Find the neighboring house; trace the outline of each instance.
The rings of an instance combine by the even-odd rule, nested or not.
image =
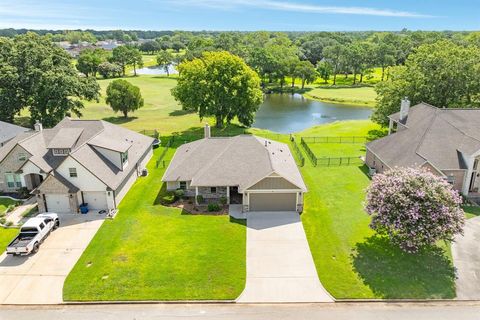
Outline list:
[[[287,145],[259,137],[248,135],[242,135],[228,138],[222,137],[214,138],[210,137],[210,128],[207,124],[205,128],[205,138],[200,140],[185,144],[178,148],[162,179],[167,185],[167,190],[184,189],[187,196],[194,196],[197,202],[199,194],[208,202],[212,200],[217,201],[223,197],[230,204],[243,204],[243,212],[252,211],[292,211],[303,212],[303,194],[308,191]]]
[[[1,147],[6,143],[12,139],[19,134],[25,132],[30,131],[30,129],[19,126],[9,123],[1,121],[0,122],[0,147]]]
[[[138,176],[141,174],[152,154],[152,145],[153,139],[132,131],[104,121],[90,120],[73,120],[66,117],[52,129],[43,129],[40,123],[35,124],[35,131],[20,133],[0,149],[0,192],[14,192],[23,187],[31,191],[37,198],[40,212],[48,211],[77,213],[80,204],[87,203],[92,210],[115,209]]]
[[[380,173],[388,169],[396,167],[423,167],[445,178],[453,187],[464,195],[475,197],[478,193],[480,185],[480,168],[478,164],[480,157],[480,109],[442,109],[423,103],[411,107],[407,99],[402,101],[401,111],[390,116],[390,132],[388,136],[368,143],[366,147],[366,164],[371,168]]]

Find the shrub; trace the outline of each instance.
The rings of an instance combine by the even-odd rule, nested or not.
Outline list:
[[[197,203],[201,204],[204,203],[204,197],[202,195],[198,195],[196,196],[197,202]]]
[[[177,199],[177,197],[175,193],[173,192],[167,192],[166,194],[161,197],[161,203],[165,205],[171,204],[175,202]]]
[[[208,211],[211,212],[216,212],[220,210],[220,206],[216,203],[212,203],[208,204]]]
[[[5,225],[6,223],[6,218],[5,217],[1,217],[0,220],[0,224]]]
[[[222,205],[226,205],[227,203],[227,198],[223,196],[220,198],[220,202]]]
[[[14,210],[16,206],[15,204],[12,204],[10,205],[6,208],[5,213],[6,213],[10,212]]]
[[[185,194],[184,190],[180,189],[176,189],[178,190],[175,190],[175,195],[179,198],[183,198]]]
[[[372,216],[371,227],[380,234],[389,236],[392,242],[400,246],[404,251],[415,252],[423,247],[434,245],[438,240],[452,241],[455,235],[463,233],[464,213],[460,206],[462,202],[460,195],[442,178],[434,175],[430,172],[422,169],[404,168],[391,169],[383,174],[378,174],[373,177],[371,185],[367,188],[366,204],[365,208],[368,214]]]
[[[26,187],[22,187],[18,189],[17,190],[18,195],[21,199],[25,199],[30,197],[30,192]]]

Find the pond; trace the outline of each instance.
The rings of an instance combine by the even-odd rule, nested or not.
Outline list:
[[[362,107],[340,104],[332,104],[308,99],[299,94],[267,94],[262,104],[256,114],[255,120],[252,126],[256,128],[267,129],[275,132],[284,133],[292,133],[304,130],[312,126],[342,120],[355,120],[368,119],[372,112],[371,108]]]
[[[164,68],[159,66],[152,66],[148,67],[144,67],[139,69],[137,69],[137,74],[140,75],[165,75],[166,73]],[[172,74],[178,74],[177,70],[176,70],[174,65],[170,65],[169,68],[169,73]]]

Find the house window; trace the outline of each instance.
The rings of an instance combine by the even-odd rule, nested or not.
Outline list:
[[[215,187],[211,187],[210,189],[210,193],[215,194],[217,192],[217,188]]]
[[[53,154],[56,156],[61,156],[68,155],[69,153],[69,149],[53,149]]]
[[[181,186],[179,188],[183,190],[186,190],[186,182],[184,181],[180,181],[179,185]]]
[[[122,153],[121,154],[121,158],[122,164],[125,164],[128,160],[128,152],[124,152]]]
[[[69,168],[69,173],[70,177],[72,177],[73,178],[78,176],[77,173],[77,172],[76,168]]]
[[[451,175],[447,177],[447,181],[448,183],[453,185],[455,182],[455,177],[452,175]]]
[[[16,174],[6,174],[7,187],[10,188],[21,188],[22,186],[21,178],[20,175]]]
[[[19,153],[18,156],[18,160],[21,161],[26,161],[27,159],[27,157],[25,153]]]

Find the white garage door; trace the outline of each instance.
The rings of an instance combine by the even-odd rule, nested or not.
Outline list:
[[[83,196],[84,202],[88,204],[88,208],[92,210],[106,210],[107,208],[107,203],[106,192],[83,192]]]
[[[250,207],[250,211],[296,211],[296,193],[250,193],[249,196]]]
[[[62,213],[71,211],[70,209],[69,198],[68,194],[47,194],[45,195],[47,210],[49,212]]]

